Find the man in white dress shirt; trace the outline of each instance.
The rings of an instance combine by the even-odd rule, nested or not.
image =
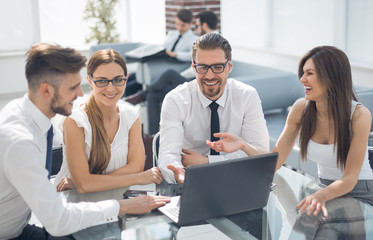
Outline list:
[[[94,203],[67,203],[64,195],[57,193],[56,188],[49,180],[46,168],[47,142],[47,133],[51,126],[50,119],[58,113],[64,115],[71,114],[73,102],[77,97],[82,95],[80,69],[85,66],[86,58],[73,49],[47,44],[36,44],[27,52],[26,69],[26,76],[28,83],[28,93],[22,98],[14,100],[5,106],[0,113],[0,239],[47,239],[47,232],[54,236],[67,235],[84,228],[116,220],[119,214],[128,213],[143,213],[164,204],[170,199],[146,196],[146,198],[135,198],[127,200],[110,200]],[[32,211],[47,230],[28,224]]]
[[[256,90],[252,87],[228,77],[233,65],[231,54],[231,47],[228,41],[220,35],[215,33],[210,33],[199,37],[193,46],[192,53],[192,65],[196,75],[196,79],[179,86],[167,94],[163,102],[160,125],[160,147],[158,164],[166,181],[171,183],[178,182],[183,182],[184,172],[184,167],[238,158],[247,156],[242,150],[232,153],[220,153],[220,155],[210,155],[210,147],[206,144],[206,140],[210,140],[210,125],[211,111],[209,106],[214,100],[218,105],[218,112],[220,127],[220,132],[234,133],[243,138],[250,145],[253,155],[269,152],[269,138],[259,96]]]

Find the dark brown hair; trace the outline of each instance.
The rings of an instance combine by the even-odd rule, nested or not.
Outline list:
[[[177,12],[177,18],[181,20],[182,22],[190,24],[192,22],[193,18],[192,12],[190,10],[184,9],[182,9]]]
[[[102,174],[106,168],[110,161],[111,153],[110,142],[104,127],[101,111],[96,102],[93,94],[92,93],[86,105],[86,110],[88,117],[92,130],[92,140],[89,158],[89,164],[90,172],[96,174]],[[110,49],[106,49],[104,50],[100,50],[93,54],[90,59],[87,68],[87,74],[92,76],[96,69],[101,65],[110,63],[115,62],[123,68],[125,77],[127,74],[127,67],[125,61],[121,55],[117,51]]]
[[[200,20],[200,24],[206,23],[210,29],[215,30],[217,27],[218,19],[215,13],[211,11],[205,11],[200,13],[195,17],[198,18]]]
[[[61,83],[61,77],[67,73],[76,73],[80,71],[85,65],[86,61],[86,57],[82,56],[79,52],[74,49],[70,48],[64,48],[58,45],[54,45],[45,43],[40,43],[34,45],[27,51],[26,56],[27,57],[25,70],[26,78],[28,82],[28,86],[30,90],[35,90],[43,83],[47,83],[51,84],[54,88],[58,89]]]
[[[353,87],[350,64],[348,58],[344,52],[333,46],[320,46],[311,50],[304,56],[300,62],[298,70],[298,77],[301,78],[304,74],[303,69],[304,65],[308,59],[312,59],[314,64],[316,73],[320,82],[326,89],[328,116],[334,123],[334,149],[337,149],[337,165],[342,171],[345,166],[347,157],[351,142],[351,130],[350,126],[351,104],[352,100],[358,101]],[[306,159],[307,153],[307,146],[316,129],[316,112],[317,114],[316,103],[310,100],[305,109],[301,120],[300,139],[300,147],[302,160]]]
[[[208,50],[221,49],[225,52],[225,57],[227,60],[231,60],[231,53],[232,49],[228,41],[218,33],[209,33],[203,35],[199,37],[193,45],[192,50],[192,56],[193,62],[195,62],[196,54],[197,54],[197,50]]]

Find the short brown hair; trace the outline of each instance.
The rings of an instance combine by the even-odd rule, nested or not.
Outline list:
[[[197,50],[201,49],[202,50],[207,50],[222,49],[225,54],[225,58],[230,61],[232,57],[231,53],[232,49],[228,41],[218,33],[209,33],[199,37],[193,45],[192,50],[192,56],[193,62],[195,62],[195,58],[196,56]]]
[[[177,18],[181,20],[181,21],[185,23],[189,23],[190,24],[192,22],[193,18],[192,12],[186,9],[182,9],[177,12]]]
[[[56,45],[44,43],[39,43],[34,45],[27,51],[26,56],[26,66],[25,71],[26,77],[28,84],[30,90],[34,90],[38,88],[41,84],[46,82],[50,84],[57,89],[59,88],[60,84],[60,77],[68,73],[76,73],[80,71],[85,65],[86,61],[86,57],[81,55],[77,50],[70,48],[64,48],[56,44]]]

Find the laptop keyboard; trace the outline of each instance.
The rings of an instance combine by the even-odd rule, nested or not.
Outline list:
[[[177,219],[179,218],[179,214],[180,210],[179,206],[172,206],[174,207],[169,207],[164,209],[163,211],[168,213],[168,214],[176,219]]]

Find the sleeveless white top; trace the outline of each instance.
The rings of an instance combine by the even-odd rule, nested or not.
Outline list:
[[[117,132],[111,145],[111,158],[109,164],[102,174],[105,174],[122,167],[127,164],[129,131],[136,120],[139,116],[138,109],[134,107],[124,103],[118,103],[117,105],[119,109],[120,116],[119,125]],[[84,129],[85,141],[85,152],[88,160],[90,154],[92,138],[92,130],[91,125],[88,119],[88,116],[84,110],[85,106],[84,104],[79,107],[74,109],[72,113],[69,117],[75,121],[79,127]],[[65,146],[63,146],[63,162],[60,170],[55,179],[55,186],[59,183],[64,176],[70,178],[70,175],[66,161]]]
[[[329,180],[333,180],[341,179],[343,175],[343,171],[340,170],[337,165],[337,155],[333,148],[334,148],[334,144],[320,144],[310,140],[308,144],[307,155],[307,159],[316,162],[318,167],[318,177]],[[360,170],[359,180],[373,179],[373,175],[372,170],[369,164],[368,155],[368,149],[365,155],[364,160],[361,171]],[[351,119],[355,109],[357,105],[361,104],[353,100],[351,110]]]

